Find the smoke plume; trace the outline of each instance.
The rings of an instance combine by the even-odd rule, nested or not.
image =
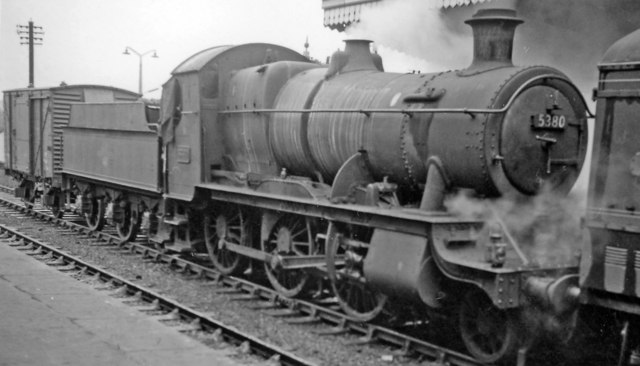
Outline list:
[[[370,39],[386,48],[393,49],[413,57],[426,60],[433,68],[424,72],[464,68],[470,64],[472,56],[471,28],[463,22],[470,18],[479,8],[498,7],[514,8],[525,23],[517,28],[514,48],[514,63],[523,65],[542,64],[555,67],[564,72],[579,85],[584,95],[589,99],[591,89],[596,86],[597,64],[608,47],[618,39],[640,27],[640,2],[636,0],[489,0],[477,5],[441,9],[435,6],[436,2],[420,0],[385,0],[372,7],[363,9],[360,21],[346,30],[349,37]]]
[[[572,194],[568,196],[561,197],[547,189],[535,197],[505,197],[493,200],[476,198],[469,192],[463,192],[453,195],[446,200],[445,205],[450,213],[466,218],[481,220],[486,223],[483,229],[479,234],[480,243],[487,242],[491,231],[498,226],[504,233],[504,238],[508,246],[517,245],[519,250],[524,254],[525,260],[511,256],[512,260],[520,261],[524,265],[545,267],[551,265],[576,265],[583,240],[583,234],[580,222],[580,216],[575,214],[580,211],[583,200],[580,196]],[[512,254],[517,250],[511,250]]]
[[[468,34],[453,32],[444,25],[441,11],[433,7],[429,1],[419,0],[386,0],[373,7],[363,9],[360,22],[353,25],[346,30],[348,37],[370,39],[385,48],[396,50],[409,56],[427,61],[429,69],[421,70],[424,72],[464,67],[470,63],[472,54],[470,51],[472,46],[472,40]]]

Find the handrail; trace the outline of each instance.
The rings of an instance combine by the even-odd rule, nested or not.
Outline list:
[[[240,109],[219,111],[218,114],[242,114],[251,113],[255,114],[266,113],[360,113],[368,116],[374,113],[397,113],[411,115],[415,113],[450,113],[469,114],[474,119],[476,114],[499,114],[506,113],[513,103],[518,95],[525,89],[538,80],[551,78],[563,81],[577,92],[585,106],[587,114],[587,118],[594,118],[593,113],[589,110],[585,100],[581,93],[574,84],[564,77],[560,75],[550,74],[544,74],[532,78],[523,83],[512,95],[503,108],[498,109],[494,108],[405,108],[401,109],[387,108],[378,108],[364,109],[360,108],[316,109],[268,109],[264,108],[260,109]]]

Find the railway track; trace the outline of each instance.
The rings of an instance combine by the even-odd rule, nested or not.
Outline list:
[[[267,360],[275,364],[298,366],[310,366],[315,364],[245,333],[239,331],[227,325],[213,319],[204,314],[189,308],[149,289],[129,281],[117,275],[95,266],[56,248],[38,239],[31,237],[17,229],[0,225],[0,240],[4,240],[12,246],[65,272],[73,272],[76,277],[89,278],[95,283],[103,283],[111,291],[113,296],[117,297],[128,303],[135,303],[138,310],[143,311],[153,312],[159,320],[169,322],[181,332],[198,332],[202,333],[198,338],[202,338],[203,334],[216,343],[224,343],[237,347],[238,351],[244,354],[251,354],[263,360]]]
[[[204,262],[161,251],[149,245],[143,240],[132,242],[124,242],[107,231],[94,232],[83,225],[81,216],[71,216],[60,219],[52,216],[48,210],[35,207],[28,208],[20,201],[6,195],[13,190],[8,187],[0,187],[0,204],[28,216],[55,225],[63,231],[85,237],[99,244],[113,246],[146,259],[164,263],[174,270],[215,284],[215,292],[228,294],[233,300],[251,302],[250,308],[263,311],[273,316],[284,317],[287,323],[296,324],[323,324],[323,328],[313,331],[319,335],[328,335],[339,336],[345,334],[355,336],[357,340],[349,342],[355,346],[379,342],[392,348],[395,355],[407,356],[443,365],[472,366],[480,364],[471,357],[452,349],[434,344],[390,328],[379,325],[359,322],[336,310],[326,301],[315,302],[303,300],[283,298],[274,290],[243,278],[222,275]],[[167,315],[181,322],[188,329],[221,334],[233,344],[243,344],[251,349],[251,352],[262,356],[266,359],[278,360],[282,365],[306,365],[305,361],[287,352],[270,349],[268,345],[253,337],[242,340],[242,335],[235,330],[229,330],[227,334],[223,325],[199,313],[151,291],[140,289],[138,285],[119,277],[102,271],[76,258],[74,259],[47,245],[14,230],[0,226],[0,230],[23,238],[17,241],[27,248],[38,247],[48,252],[60,262],[65,262],[61,266],[78,266],[79,270],[87,273],[113,285],[121,295],[134,297],[154,306]]]

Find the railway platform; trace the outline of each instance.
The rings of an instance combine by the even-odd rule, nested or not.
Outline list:
[[[0,241],[0,366],[47,365],[170,365],[187,364],[191,366],[200,365],[239,365],[239,361],[228,356],[234,350],[213,349],[173,329],[106,294],[10,247],[7,243]]]

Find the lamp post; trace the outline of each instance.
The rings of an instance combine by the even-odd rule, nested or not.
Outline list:
[[[155,49],[154,50],[150,50],[143,53],[141,53],[132,48],[128,46],[124,50],[123,54],[125,55],[129,55],[132,53],[138,56],[139,58],[139,94],[141,95],[143,94],[142,89],[143,91],[142,81],[143,65],[142,60],[144,56],[149,54],[153,52],[152,58],[158,58],[158,56]]]

